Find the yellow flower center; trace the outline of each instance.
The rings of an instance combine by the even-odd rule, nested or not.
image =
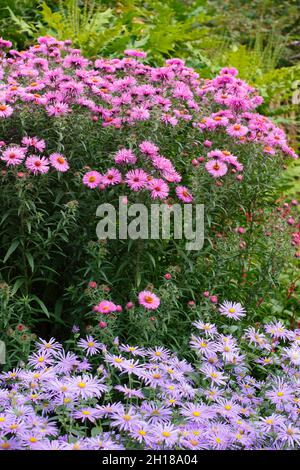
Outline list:
[[[85,388],[86,387],[86,383],[85,383],[81,381],[77,384],[79,388]]]

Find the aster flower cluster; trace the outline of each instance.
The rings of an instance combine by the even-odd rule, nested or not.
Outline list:
[[[55,339],[37,341],[37,349],[29,358],[27,366],[0,374],[0,449],[108,450],[129,448],[154,449],[292,449],[300,445],[299,409],[300,391],[299,385],[300,369],[300,330],[289,330],[280,322],[266,324],[262,330],[247,328],[239,338],[226,334],[215,324],[199,320],[194,323],[198,333],[192,335],[191,346],[195,359],[193,365],[163,347],[148,348],[121,344],[116,340],[110,348],[89,335],[79,340],[75,352],[65,350]],[[223,307],[239,311],[239,304]]]
[[[0,60],[0,119],[7,120],[17,114],[35,115],[42,112],[48,117],[67,117],[75,113],[91,119],[98,126],[120,129],[126,127],[141,126],[141,130],[153,135],[153,126],[175,128],[182,125],[200,142],[206,169],[214,177],[222,177],[230,170],[235,173],[243,172],[243,164],[239,162],[239,156],[232,154],[228,147],[233,143],[237,152],[240,145],[248,143],[255,145],[257,154],[274,155],[282,154],[297,159],[294,150],[289,147],[284,132],[267,118],[254,111],[263,102],[254,89],[237,77],[237,69],[224,68],[217,77],[211,80],[204,80],[180,59],[168,59],[164,66],[155,68],[142,63],[146,53],[126,50],[122,59],[98,59],[91,61],[83,57],[78,49],[72,48],[70,41],[60,41],[48,36],[38,38],[38,43],[21,52],[11,49],[7,41],[8,52],[2,54]],[[161,175],[149,178],[143,168],[135,168],[125,173],[125,181],[135,191],[147,187],[151,192],[151,197],[164,199],[168,193],[167,182],[179,183],[181,178],[169,159],[160,155],[155,143],[146,141],[140,144],[140,150]],[[93,174],[85,175],[83,182],[92,188],[121,183],[121,175],[118,168],[110,168],[104,176],[95,169]],[[137,156],[131,148],[122,148],[114,156],[115,165],[136,165]],[[221,135],[226,148],[212,148],[215,134]],[[188,190],[177,187],[180,194]]]
[[[115,164],[119,167],[112,167],[107,170],[105,174],[102,174],[97,171],[88,171],[83,177],[83,184],[92,189],[98,188],[102,190],[123,183],[134,192],[145,190],[149,192],[152,199],[166,200],[169,195],[170,190],[169,183],[179,183],[182,178],[175,169],[170,159],[166,158],[159,154],[159,149],[156,145],[149,141],[144,141],[139,144],[139,151],[140,155],[139,162],[139,167],[128,169],[138,162],[137,152],[134,152],[130,149],[123,148],[114,155]],[[186,186],[176,185],[175,192],[178,198],[184,202],[191,202],[193,198]],[[123,171],[125,166],[126,172]]]
[[[40,154],[45,152],[46,145],[45,141],[36,137],[25,136],[21,141],[21,145],[13,144],[7,144],[3,141],[1,141],[0,150],[1,155],[0,158],[5,163],[7,167],[15,167],[19,170],[21,164],[24,164],[26,171],[34,175],[47,173],[51,167],[62,173],[66,172],[69,168],[69,165],[65,156],[59,153],[52,153],[48,157]]]

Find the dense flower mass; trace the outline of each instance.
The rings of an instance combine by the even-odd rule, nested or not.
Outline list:
[[[59,41],[49,36],[39,38],[38,43],[22,53],[12,49],[2,55],[0,61],[0,120],[7,120],[21,112],[46,114],[49,118],[66,118],[76,112],[91,118],[97,126],[119,129],[155,122],[166,127],[188,126],[194,130],[195,140],[199,135],[203,136],[202,156],[195,162],[205,162],[204,170],[214,178],[221,178],[230,172],[235,174],[237,181],[241,181],[244,166],[239,160],[239,147],[248,143],[255,145],[255,153],[272,156],[280,153],[296,159],[295,151],[289,147],[284,132],[268,119],[254,111],[263,102],[254,89],[237,77],[237,69],[225,68],[214,79],[204,80],[193,69],[188,67],[179,59],[168,59],[164,66],[156,68],[142,63],[145,53],[127,49],[124,58],[88,60],[81,55],[79,50],[72,48],[69,41]],[[133,191],[148,191],[152,199],[166,200],[172,190],[182,202],[192,202],[192,196],[189,190],[183,186],[178,186],[182,178],[169,157],[161,155],[160,150],[154,142],[147,140],[139,142],[137,148],[121,148],[107,160],[117,166],[107,167],[107,172],[101,173],[96,167],[84,174],[83,183],[91,189],[108,187],[125,183]],[[58,172],[67,172],[72,164],[64,155],[54,153],[49,156],[35,154],[44,152],[45,142],[35,137],[24,136],[21,147],[9,142],[3,142],[1,160],[9,167],[24,165],[28,171],[34,174],[48,173],[51,164]],[[224,148],[212,148],[215,135],[223,135]],[[235,155],[230,150],[231,143],[235,144]]]
[[[0,374],[1,386],[0,417],[0,449],[108,450],[130,448],[153,449],[292,449],[300,445],[299,402],[300,330],[287,330],[280,322],[268,324],[261,330],[249,327],[239,339],[229,334],[222,333],[217,326],[200,320],[195,323],[198,332],[192,336],[191,347],[195,355],[194,365],[163,348],[147,348],[122,344],[116,339],[110,349],[90,336],[79,340],[77,352],[65,351],[61,344],[52,339],[48,342],[40,340],[26,367],[19,368]]]

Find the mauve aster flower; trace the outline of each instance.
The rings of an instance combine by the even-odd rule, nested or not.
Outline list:
[[[156,295],[149,291],[143,291],[139,293],[138,298],[139,304],[143,306],[144,308],[152,310],[156,310],[159,306],[160,304],[160,300]]]

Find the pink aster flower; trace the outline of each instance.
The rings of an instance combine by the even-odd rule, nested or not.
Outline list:
[[[97,305],[92,309],[95,311],[104,314],[108,314],[112,312],[116,311],[117,307],[113,302],[105,300],[103,300]]]
[[[70,110],[69,106],[65,103],[61,102],[57,102],[52,105],[47,106],[46,109],[47,112],[49,116],[58,116],[62,115],[67,114]]]
[[[4,104],[0,104],[0,118],[6,118],[10,116],[13,112],[13,108],[11,106]]]
[[[1,160],[5,161],[7,166],[14,166],[20,164],[23,160],[25,156],[27,150],[20,147],[14,146],[16,147],[11,147],[6,149],[3,153],[1,157]]]
[[[220,306],[219,310],[220,314],[226,316],[227,318],[231,318],[235,320],[239,320],[240,318],[245,316],[246,312],[244,308],[242,307],[240,303],[237,303],[228,301],[224,301]]]
[[[119,170],[118,170],[114,168],[110,168],[103,177],[103,182],[105,186],[115,185],[119,184],[122,180],[122,176]]]
[[[149,291],[143,291],[139,293],[138,298],[139,304],[143,306],[143,307],[147,309],[154,310],[158,308],[160,304],[160,300],[156,295]]]
[[[145,172],[141,169],[137,169],[135,170],[131,170],[126,174],[125,179],[126,182],[129,187],[134,191],[138,191],[142,189],[147,187],[148,180],[148,176],[146,172]]]
[[[27,147],[29,147],[31,146],[35,148],[40,152],[41,152],[45,149],[46,145],[44,140],[43,139],[39,139],[36,137],[32,137],[24,136],[22,140],[22,144]]]
[[[25,165],[28,170],[34,174],[38,174],[39,173],[44,174],[48,172],[49,170],[49,160],[45,157],[40,157],[33,155],[32,155],[26,159]]]
[[[228,169],[227,165],[225,163],[218,160],[212,159],[206,163],[205,167],[209,174],[216,178],[219,177],[223,176],[227,173]]]
[[[62,155],[58,153],[54,153],[49,156],[50,164],[57,170],[61,172],[65,172],[69,169],[69,165],[65,157]]]
[[[159,151],[159,149],[156,145],[149,141],[143,141],[139,146],[140,151],[145,154],[152,157],[153,156],[157,155]]]
[[[192,194],[189,191],[185,186],[177,186],[175,191],[178,198],[184,202],[188,203],[192,202],[193,198]]]
[[[235,124],[227,128],[227,132],[230,136],[235,137],[240,137],[245,136],[248,132],[249,129],[245,126],[242,125],[238,123]]]
[[[135,164],[137,160],[137,159],[133,152],[129,149],[121,149],[115,154],[114,159],[116,164]]]
[[[151,192],[151,196],[154,200],[158,198],[162,200],[166,199],[169,193],[169,188],[167,184],[161,179],[154,178],[150,182],[149,181],[148,188]]]
[[[130,49],[126,49],[124,52],[124,54],[129,56],[142,58],[146,58],[147,54],[146,52],[137,50]]]
[[[87,186],[92,189],[96,188],[98,186],[102,179],[102,177],[100,173],[96,171],[89,171],[91,172],[87,172],[83,177],[83,184]]]

